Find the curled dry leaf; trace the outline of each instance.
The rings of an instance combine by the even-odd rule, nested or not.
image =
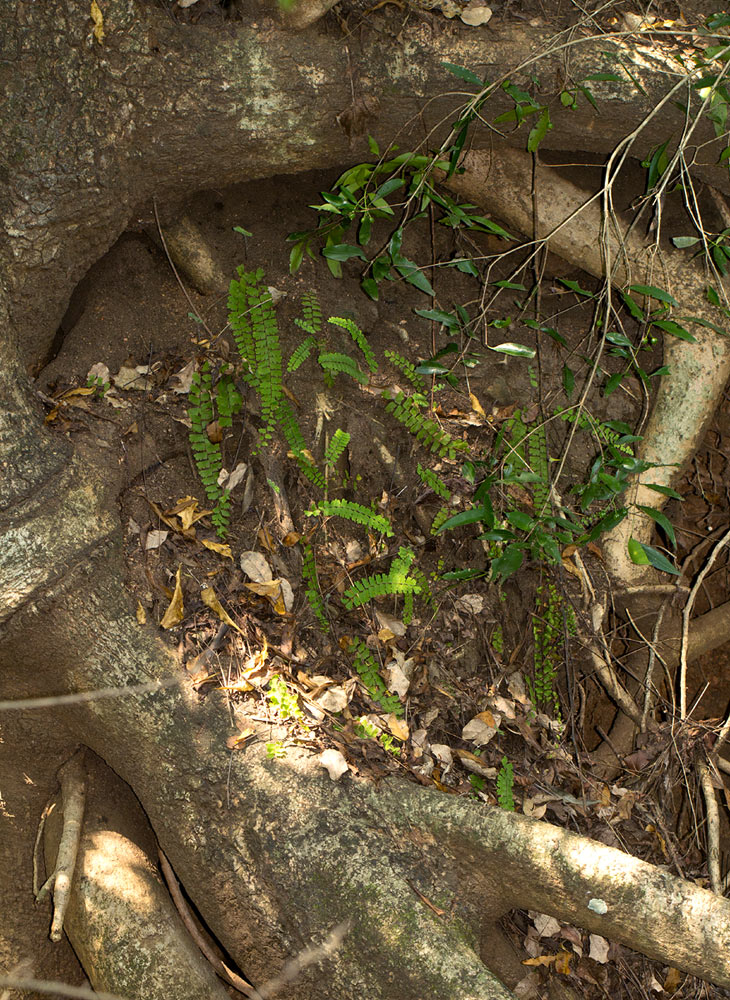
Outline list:
[[[225,543],[221,543],[206,539],[200,539],[202,545],[210,550],[215,552],[225,558],[233,559],[232,552],[229,544]]]
[[[213,588],[208,587],[201,590],[201,598],[206,606],[210,608],[217,616],[221,621],[238,631],[241,632],[240,628],[230,617],[221,604]]]
[[[114,382],[117,389],[126,390],[149,391],[153,386],[153,381],[144,373],[139,371],[140,366],[137,368],[131,368],[123,365],[114,376]]]
[[[343,755],[340,751],[331,748],[322,752],[318,757],[319,762],[328,772],[331,780],[336,781],[340,779],[344,773],[348,771],[348,765]]]
[[[501,716],[497,713],[494,714],[487,710],[480,713],[467,723],[462,732],[462,738],[472,742],[479,746],[483,746],[490,742],[494,736],[501,720]]]
[[[327,712],[335,714],[344,710],[349,702],[348,694],[342,685],[333,685],[328,687],[313,699],[316,705]]]
[[[183,602],[183,598],[181,582],[181,572],[182,566],[179,566],[176,575],[176,580],[173,595],[169,605],[160,623],[162,628],[169,629],[179,624],[182,620],[184,615]]]
[[[148,532],[145,543],[145,550],[149,551],[160,547],[168,537],[169,533],[167,530],[152,530]]]
[[[138,601],[136,611],[136,619],[139,625],[144,625],[146,622],[146,612],[143,606],[140,601]]]
[[[245,462],[239,462],[231,472],[224,487],[231,492],[243,481],[248,469],[248,464]]]
[[[293,609],[294,597],[291,586],[286,579],[277,579],[259,582],[252,582],[245,585],[250,591],[267,598],[277,614],[282,615],[288,613]]]
[[[376,609],[376,617],[381,630],[389,630],[392,635],[400,637],[404,636],[406,632],[406,628],[401,620],[383,611]]]
[[[399,719],[392,713],[387,717],[387,726],[393,736],[403,741],[408,740],[409,728],[407,723],[405,720]]]
[[[589,939],[590,945],[589,958],[594,961],[600,964],[606,964],[608,960],[609,942],[601,936],[594,934],[590,934]]]
[[[498,773],[496,768],[486,766],[481,759],[471,752],[457,748],[456,753],[462,765],[469,771],[485,778],[493,780],[496,779]]]

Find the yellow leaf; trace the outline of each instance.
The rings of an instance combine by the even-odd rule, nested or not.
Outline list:
[[[104,37],[103,15],[98,5],[97,0],[91,0],[90,11],[90,16],[94,24],[93,34],[99,44],[101,44]]]
[[[198,501],[194,497],[186,496],[178,501],[176,505],[165,512],[167,516],[178,515],[184,531],[188,530],[193,524],[211,512],[210,510],[198,510]]]
[[[231,549],[229,544],[215,542],[205,539],[201,539],[202,544],[207,548],[219,554],[225,558],[229,558],[233,560]]]
[[[221,621],[240,632],[241,630],[224,609],[217,597],[213,588],[204,588],[201,592],[201,598],[206,605],[218,616]]]
[[[677,969],[670,966],[662,988],[669,993],[674,993],[678,988],[682,979],[682,973]]]
[[[404,741],[408,739],[409,733],[409,729],[408,725],[404,720],[398,719],[392,712],[387,719],[387,725],[392,735],[399,739]]]
[[[144,608],[139,600],[138,602],[136,612],[136,619],[139,625],[144,625],[146,622],[146,613]]]
[[[555,962],[555,971],[560,974],[566,975],[570,975],[570,953],[561,949],[561,950],[556,957]]]
[[[486,418],[486,414],[480,402],[475,394],[470,392],[470,399],[473,410],[482,417]]]
[[[176,582],[175,587],[171,601],[160,623],[161,627],[167,629],[174,627],[182,620],[184,615],[183,604],[183,598],[181,582],[181,566],[179,566],[176,575]]]

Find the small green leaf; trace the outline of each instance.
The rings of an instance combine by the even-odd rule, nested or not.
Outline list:
[[[302,263],[305,246],[306,245],[302,242],[295,244],[290,253],[289,264],[290,273],[293,274],[297,272]]]
[[[603,393],[604,397],[610,396],[620,384],[624,377],[624,373],[615,373],[608,378],[604,387]]]
[[[682,495],[669,487],[652,483],[642,483],[642,485],[672,499],[683,500]]]
[[[495,346],[490,346],[490,350],[516,357],[534,358],[536,354],[536,350],[521,344],[510,342],[506,342]]]
[[[325,247],[322,251],[323,256],[331,260],[340,262],[349,260],[354,256],[363,260],[368,260],[361,248],[357,246],[346,244],[336,244],[329,247]]]
[[[679,576],[680,572],[663,554],[651,546],[646,545],[631,537],[628,542],[628,552],[631,559],[636,565],[650,565],[658,570]]]
[[[520,283],[512,282],[506,279],[501,279],[492,283],[497,287],[520,291],[527,291],[526,287]]]
[[[676,548],[676,539],[673,527],[665,515],[655,508],[636,504],[637,508],[654,520],[665,532],[673,548]]]
[[[496,581],[500,578],[505,580],[519,569],[522,564],[524,557],[524,553],[521,548],[513,544],[506,547],[502,555],[492,561],[491,567],[492,571],[492,580]]]
[[[693,246],[700,242],[699,237],[689,236],[679,236],[670,239],[674,246],[681,249]]]
[[[234,226],[233,231],[245,237],[252,237],[253,233],[240,226]]]
[[[638,294],[653,298],[657,300],[673,306],[678,306],[677,300],[670,294],[664,290],[654,286],[640,285],[631,285],[630,290]]]
[[[514,510],[508,512],[506,515],[506,520],[516,528],[523,531],[530,531],[535,525],[535,520],[523,511]]]
[[[571,396],[575,386],[575,376],[573,371],[566,365],[564,365],[562,372],[563,387],[567,397]]]
[[[437,322],[450,329],[458,329],[459,325],[459,321],[453,314],[434,309],[430,310],[416,309],[415,314],[423,318]]]
[[[483,80],[470,70],[457,64],[443,61],[442,66],[455,76],[482,89],[484,84]]]
[[[376,156],[380,156],[380,149],[378,144],[376,140],[372,136],[368,135],[368,143],[369,149],[372,155]]]
[[[655,320],[652,325],[657,327],[669,334],[687,342],[696,343],[696,338],[683,327],[677,323],[671,320]]]
[[[538,121],[529,132],[527,144],[527,151],[532,153],[536,152],[539,147],[540,143],[547,133],[553,127],[550,118],[549,109],[543,108]]]
[[[439,534],[445,531],[466,525],[484,522],[491,528],[494,522],[494,517],[490,502],[480,507],[461,512],[448,519],[440,526],[437,533]]]
[[[585,297],[592,297],[594,293],[581,287],[577,281],[565,278],[559,278],[560,282],[572,291]]]
[[[379,290],[377,282],[372,278],[369,277],[362,279],[361,286],[364,292],[374,301],[378,301],[379,297]]]
[[[405,258],[399,258],[393,262],[396,269],[406,281],[423,292],[431,296],[435,295],[434,289],[428,279],[415,263]]]

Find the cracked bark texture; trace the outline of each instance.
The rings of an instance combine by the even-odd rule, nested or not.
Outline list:
[[[0,8],[0,79],[5,95],[0,169],[0,278],[0,663],[5,689],[16,697],[87,690],[182,673],[174,655],[149,629],[139,628],[125,590],[115,471],[105,467],[104,440],[72,443],[48,431],[25,371],[44,362],[75,284],[155,196],[169,212],[191,190],[365,158],[367,131],[406,146],[425,136],[442,139],[462,98],[447,91],[460,88],[440,64],[447,59],[495,79],[547,41],[547,29],[506,25],[474,30],[420,21],[391,38],[386,27],[346,41],[320,23],[293,37],[264,12],[243,24],[192,28],[172,22],[162,11],[127,0],[105,0],[103,45],[93,39],[88,0],[51,4],[14,0]],[[214,932],[256,983],[343,918],[357,921],[338,957],[320,973],[312,970],[285,995],[310,998],[499,998],[509,994],[480,961],[495,918],[504,907],[530,904],[640,947],[663,960],[730,986],[728,902],[557,830],[392,781],[377,789],[347,780],[335,785],[304,751],[281,762],[267,761],[258,746],[232,757],[226,749],[227,716],[215,698],[198,701],[181,680],[181,687],[142,697],[89,702],[46,715],[48,727],[94,749],[136,792],[169,859]],[[605,153],[668,89],[667,59],[658,48],[636,52],[621,42],[645,94],[606,84],[601,118],[589,107],[558,118],[546,141],[553,148],[575,149],[577,130],[583,146]],[[556,48],[538,67],[542,79],[578,78],[606,69],[605,42],[581,40],[571,54]],[[661,140],[677,121],[670,105],[643,132],[639,155]],[[698,169],[714,179],[716,150],[710,141]],[[608,920],[587,909],[588,899],[607,895]],[[413,886],[447,912],[441,918],[422,903]],[[608,877],[614,869],[629,883],[619,893]],[[630,922],[639,913],[644,936]]]

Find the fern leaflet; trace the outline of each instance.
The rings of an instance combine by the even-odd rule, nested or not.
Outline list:
[[[287,364],[287,371],[290,373],[296,372],[298,369],[307,359],[313,350],[319,345],[319,341],[314,335],[310,335],[294,350]]]
[[[423,483],[429,488],[438,496],[445,500],[449,500],[451,496],[451,492],[442,480],[436,473],[418,463],[417,468],[417,472]]]
[[[350,440],[350,434],[337,427],[325,451],[325,462],[328,467],[333,468],[348,445]]]
[[[312,507],[306,512],[307,516],[323,515],[328,516],[339,516],[391,537],[394,533],[391,524],[385,516],[377,514],[369,508],[351,501],[340,499],[322,501]]]
[[[330,624],[325,612],[325,606],[319,585],[315,559],[312,547],[309,543],[302,541],[303,558],[302,563],[302,576],[305,582],[305,593],[310,606],[320,623],[322,630],[327,634],[330,630]]]
[[[356,324],[350,318],[330,317],[328,321],[329,323],[346,329],[363,354],[367,365],[371,373],[376,373],[378,369],[378,365],[371,347],[367,339],[364,334]]]
[[[278,423],[301,470],[312,483],[321,489],[325,487],[324,477],[309,455],[304,439],[291,406],[286,399],[281,399],[278,410]]]
[[[353,666],[371,698],[381,706],[384,711],[392,713],[399,717],[403,716],[403,707],[398,696],[389,692],[380,674],[378,665],[372,653],[361,639],[354,639],[350,644],[348,652],[353,658]]]
[[[414,365],[404,357],[397,352],[390,350],[385,350],[385,357],[405,376],[417,392],[422,393],[426,393],[426,385],[424,380],[421,375],[417,372]]]
[[[188,414],[191,424],[189,438],[195,464],[209,502],[213,505],[212,520],[220,538],[225,537],[230,516],[230,498],[228,492],[223,490],[218,482],[222,467],[222,454],[219,444],[210,440],[207,429],[214,419],[215,414],[213,389],[209,363],[205,362],[199,371],[194,373],[189,394]]]
[[[365,385],[368,381],[368,377],[359,367],[354,359],[347,355],[339,353],[321,353],[317,359],[324,372],[332,378],[341,373],[346,374],[361,384]]]
[[[383,398],[387,400],[386,411],[390,413],[424,444],[423,445],[441,457],[445,456],[452,460],[456,457],[457,452],[468,450],[469,446],[467,442],[453,438],[449,433],[445,431],[434,421],[426,417],[418,408],[412,398],[406,397],[404,393],[398,392],[394,397],[386,390],[383,394]]]

